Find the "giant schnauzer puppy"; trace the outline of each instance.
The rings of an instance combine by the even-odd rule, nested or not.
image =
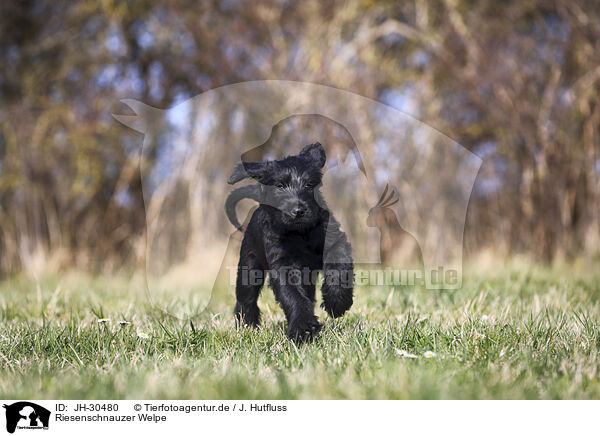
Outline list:
[[[260,205],[253,213],[244,232],[237,275],[235,316],[238,323],[256,326],[260,323],[260,313],[256,302],[268,271],[270,285],[287,318],[287,334],[291,339],[299,341],[310,340],[322,329],[314,313],[315,289],[318,272],[323,274],[322,295],[322,306],[331,317],[341,317],[353,304],[353,264],[350,244],[323,199],[319,189],[322,183],[322,169],[326,160],[325,150],[319,142],[307,146],[297,155],[289,156],[281,160],[261,162],[243,162],[237,165],[230,177],[229,185],[248,177],[255,179],[260,183],[239,188],[231,193],[226,205],[228,217],[236,227],[241,228],[235,214],[235,205],[242,197],[254,198]]]

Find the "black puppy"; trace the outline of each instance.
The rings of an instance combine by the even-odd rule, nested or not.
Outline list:
[[[231,197],[241,198],[239,192],[260,202],[260,206],[254,212],[249,222],[242,241],[236,286],[236,302],[235,314],[237,321],[256,327],[261,320],[257,300],[268,271],[269,283],[285,313],[288,323],[287,334],[292,339],[301,341],[310,339],[320,331],[321,326],[314,314],[315,288],[318,272],[323,272],[322,307],[333,317],[341,317],[353,304],[353,264],[350,245],[339,224],[328,209],[319,190],[322,180],[322,169],[326,160],[325,150],[320,143],[305,146],[299,155],[290,156],[278,161],[254,162],[244,162],[235,167],[228,184],[233,184],[247,177],[257,180],[260,184],[243,187],[231,193]],[[230,217],[237,201],[226,206],[231,221],[238,227],[237,218]]]

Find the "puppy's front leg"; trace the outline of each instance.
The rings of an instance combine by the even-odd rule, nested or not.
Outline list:
[[[344,233],[340,230],[339,225],[332,216],[328,225],[323,268],[323,284],[321,290],[323,298],[323,302],[321,306],[328,314],[334,318],[342,316],[353,304],[353,287],[354,281],[353,272],[354,272],[351,247]]]
[[[353,298],[352,293],[354,289],[354,264],[352,260],[352,248],[345,233],[341,231],[339,223],[330,215],[327,228],[323,258],[323,285],[320,292],[323,296],[323,302],[321,306],[328,314],[334,318],[340,317],[352,306]]]
[[[353,304],[353,264],[325,264],[323,270],[323,284],[321,290],[323,298],[323,302],[321,306],[328,314],[334,318],[342,316]]]
[[[299,269],[282,268],[271,273],[270,284],[274,291],[276,299],[282,307],[288,321],[287,334],[290,339],[297,341],[306,341],[310,340],[319,333],[321,327],[314,313],[314,300],[311,299],[311,295],[314,299],[314,291],[311,293],[310,284],[303,284],[295,279],[301,280],[301,274]]]
[[[258,297],[264,281],[266,273],[263,266],[258,262],[256,254],[251,249],[251,244],[245,236],[242,243],[240,259],[238,267],[236,286],[236,297],[235,316],[238,325],[245,324],[256,328],[260,322],[260,312],[257,303]]]

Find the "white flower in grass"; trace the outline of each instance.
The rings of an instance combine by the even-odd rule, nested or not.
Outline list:
[[[131,324],[130,322],[125,320],[121,320],[120,322],[119,320],[119,325],[123,326],[127,326]]]
[[[481,317],[481,321],[483,322],[487,322],[489,319],[488,315],[482,315]]]
[[[437,354],[432,351],[427,351],[425,352],[424,353],[424,357],[430,359],[428,358],[433,358],[437,357]]]
[[[475,330],[474,334],[474,338],[477,339],[484,339],[488,337],[484,334],[482,334],[478,332]]]
[[[149,335],[141,331],[138,331],[137,336],[140,338],[145,339],[149,338]]]
[[[413,359],[417,359],[418,357],[417,355],[409,353],[405,350],[401,349],[395,349],[395,354],[401,357],[409,358]]]
[[[96,321],[101,324],[107,323],[110,323],[110,318],[100,318]]]

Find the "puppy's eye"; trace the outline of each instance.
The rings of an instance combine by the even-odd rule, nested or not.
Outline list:
[[[278,183],[277,185],[276,183],[276,187],[279,189],[284,189],[284,185],[282,183]]]

